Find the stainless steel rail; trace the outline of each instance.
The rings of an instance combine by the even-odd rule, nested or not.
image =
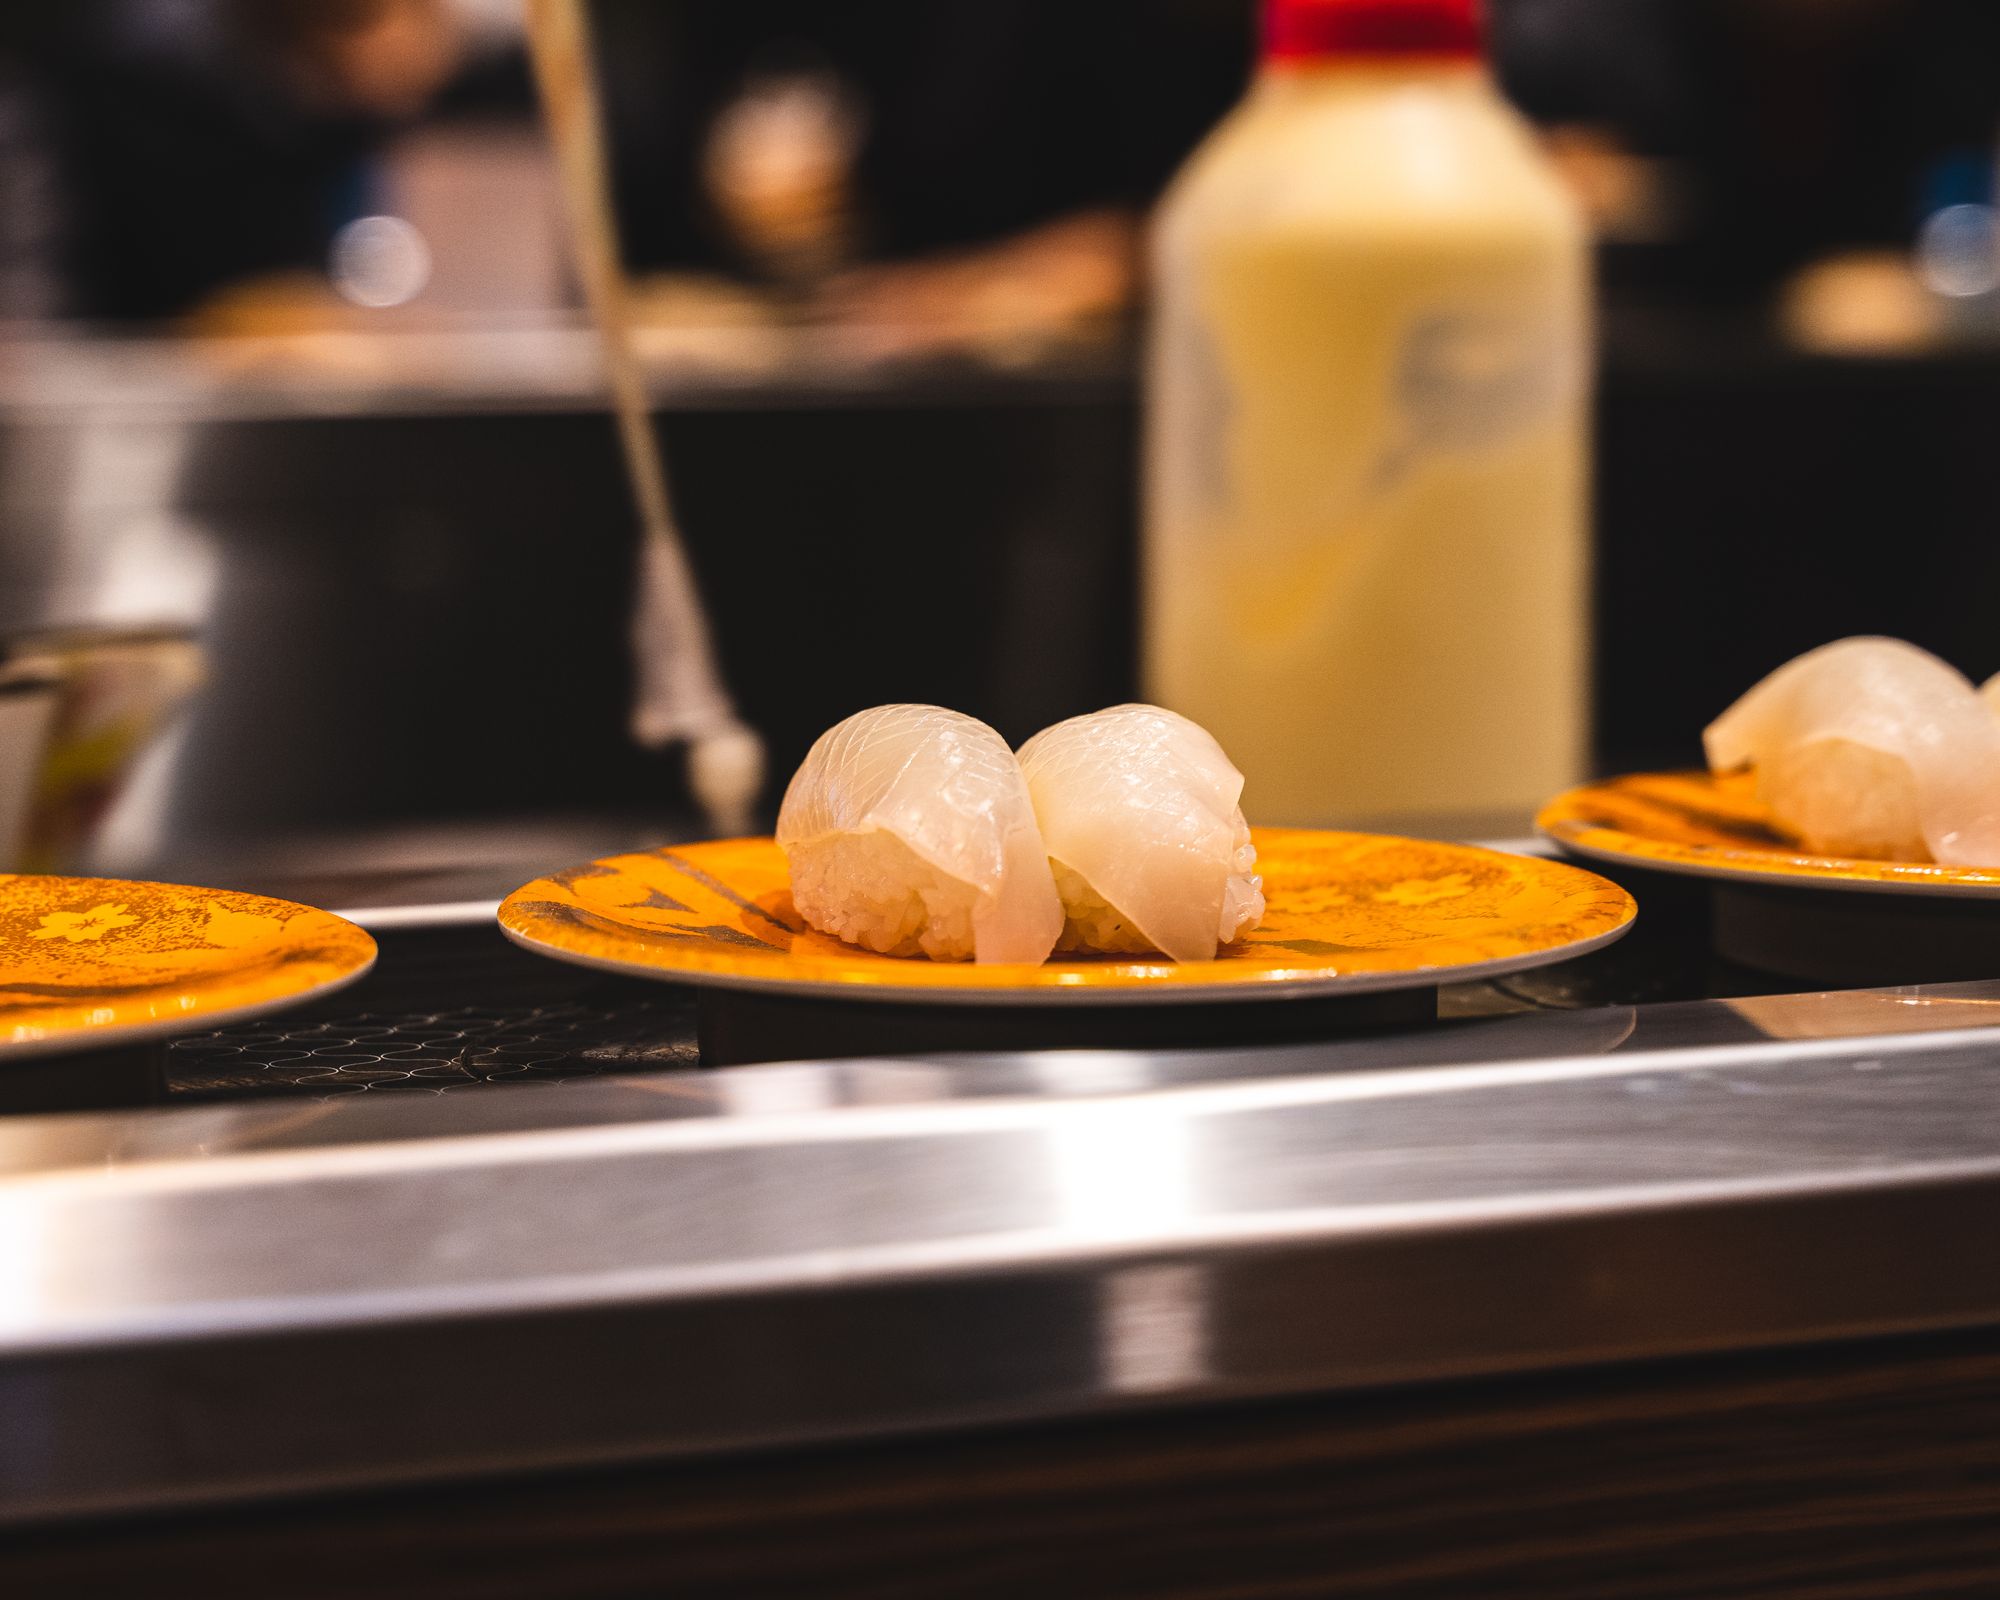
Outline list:
[[[1324,1047],[1175,1056],[1113,1054],[815,1064],[387,1104],[274,1105],[0,1122],[0,1517],[9,1520],[1097,1411],[2000,1321],[2000,984],[1512,1019]]]

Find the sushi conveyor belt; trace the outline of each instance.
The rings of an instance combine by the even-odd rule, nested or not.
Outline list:
[[[822,1060],[700,1071],[687,994],[535,960],[473,916],[387,918],[377,972],[321,1006],[175,1044],[144,1107],[63,1114],[0,1115],[0,1523],[839,1440],[2000,1322],[1999,981],[1803,992],[1715,956],[1699,889],[1648,884],[1638,931],[1599,955],[1499,984],[1441,990],[1437,1018],[1309,1044]]]

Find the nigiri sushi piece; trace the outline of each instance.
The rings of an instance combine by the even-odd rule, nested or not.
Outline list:
[[[1220,947],[1257,925],[1266,909],[1250,832],[1239,804],[1245,780],[1211,735],[1184,717],[1149,705],[1123,705],[1056,724],[1026,742],[1019,754],[1053,868],[1065,918],[1058,949],[1130,953],[1161,951],[1178,962],[1212,959]]]
[[[862,711],[821,734],[792,778],[782,803],[775,836],[789,863],[794,904],[811,927],[882,954],[950,960],[1039,963],[1048,958],[1064,920],[1024,777],[1013,753],[999,733],[974,718],[934,706],[898,704]]]
[[[1842,640],[1807,653],[1777,669],[1729,708],[1703,734],[1709,765],[1717,773],[1755,768],[1759,795],[1779,828],[1814,852],[1875,859],[1926,860],[1959,865],[2000,865],[2000,721],[1965,676],[1926,651],[1897,639],[1862,637]]]

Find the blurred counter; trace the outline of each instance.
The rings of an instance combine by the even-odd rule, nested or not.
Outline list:
[[[58,618],[190,620],[203,629],[212,682],[167,770],[155,774],[150,823],[124,818],[116,865],[165,870],[251,836],[680,805],[678,765],[634,750],[623,733],[630,692],[625,635],[635,528],[588,331],[556,330],[30,346],[0,382],[0,630]],[[744,709],[769,740],[780,780],[819,731],[860,704],[917,698],[964,706],[1020,738],[1056,718],[1131,695],[1134,410],[1127,363],[1111,350],[1077,348],[1015,368],[989,361],[865,361],[815,330],[760,330],[744,336],[648,340],[677,510],[716,622],[725,667]]]
[[[595,810],[635,814],[681,798],[677,768],[628,747],[624,632],[633,523],[585,329],[218,338],[200,343],[29,343],[0,372],[0,630],[55,621],[196,620],[206,631],[214,677],[171,772],[155,773],[150,827],[123,817],[122,866],[241,837]],[[840,331],[767,325],[650,334],[650,365],[681,519],[715,613],[727,672],[783,774],[817,732],[861,704],[920,698],[965,707],[1014,736],[1134,692],[1137,406],[1129,356],[1115,340],[1003,360],[866,360]],[[1800,355],[1758,334],[1621,312],[1610,319],[1600,385],[1596,618],[1598,765],[1615,770],[1688,761],[1704,723],[1774,663],[1841,633],[1911,637],[1980,677],[2000,668],[2000,646],[1980,597],[2000,583],[2000,489],[1985,443],[2000,427],[2000,355],[1989,349],[1870,358]]]
[[[0,414],[16,422],[70,418],[184,421],[416,415],[439,412],[606,410],[597,335],[584,324],[535,323],[497,328],[489,317],[462,330],[241,334],[202,339],[76,338],[8,340],[0,374]],[[770,325],[643,327],[635,335],[653,394],[664,411],[730,405],[790,407],[818,398],[831,405],[992,400],[1057,403],[1128,389],[1130,362],[1115,343],[1096,341],[1024,350],[1019,358],[868,358],[850,329]]]

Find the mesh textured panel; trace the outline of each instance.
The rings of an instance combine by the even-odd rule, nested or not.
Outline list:
[[[558,1084],[572,1079],[697,1065],[692,1011],[678,995],[667,999],[622,1006],[613,1014],[577,1001],[512,1009],[477,1007],[394,1013],[368,1011],[289,1028],[284,1020],[247,1024],[173,1042],[166,1061],[169,1092],[175,1095],[293,1091],[323,1096],[364,1092],[441,1092],[484,1085]]]

